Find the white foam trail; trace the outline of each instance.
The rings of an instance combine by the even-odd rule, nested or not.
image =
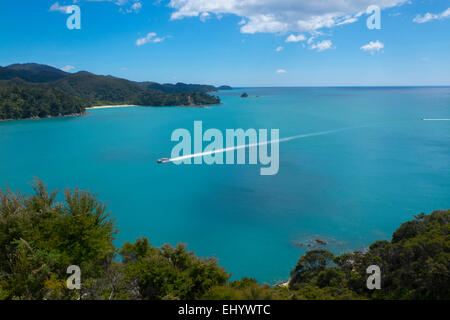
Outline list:
[[[450,119],[423,119],[421,120],[428,121],[450,121]]]
[[[173,158],[169,159],[169,162],[181,161],[187,159],[193,158],[219,153],[246,148],[254,147],[264,145],[290,141],[308,137],[324,135],[338,132],[353,129],[356,127],[352,127],[350,128],[345,128],[333,130],[324,131],[312,133],[299,135],[268,141],[257,143],[235,146],[230,147],[221,149],[213,150],[205,152],[187,155]]]

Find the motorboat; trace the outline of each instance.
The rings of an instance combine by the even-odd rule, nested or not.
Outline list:
[[[159,160],[158,158],[157,163],[161,164],[162,163],[169,163],[170,161],[170,159],[168,158],[162,158],[160,159]]]

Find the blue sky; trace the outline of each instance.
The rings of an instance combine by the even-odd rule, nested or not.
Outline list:
[[[205,83],[218,85],[227,84],[234,86],[317,86],[350,85],[450,85],[450,2],[446,0],[350,0],[346,1],[326,0],[164,0],[51,0],[6,0],[0,2],[0,65],[30,62],[47,64],[74,72],[85,70],[98,74],[107,74],[139,81]],[[81,30],[68,30],[66,20],[70,15],[64,12],[64,6],[75,4],[81,8]],[[366,8],[372,4],[381,7],[381,30],[368,30]]]

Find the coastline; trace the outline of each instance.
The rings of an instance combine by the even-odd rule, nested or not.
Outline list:
[[[0,119],[0,122],[14,121],[25,120],[39,120],[46,119],[57,118],[74,117],[83,116],[87,114],[88,113],[84,112],[82,113],[75,113],[63,115],[53,116],[39,117],[37,116],[25,118],[11,119]]]
[[[87,110],[104,109],[111,108],[118,108],[135,107],[139,107],[160,108],[165,108],[163,107],[171,108],[175,107],[196,108],[208,108],[212,106],[220,105],[224,105],[221,103],[216,103],[218,104],[214,104],[194,105],[196,104],[188,105],[167,106],[150,106],[130,105],[110,105],[98,106],[88,107],[84,109]]]
[[[26,118],[12,119],[0,119],[0,122],[12,121],[23,120],[37,120],[55,118],[73,117],[84,116],[88,114],[88,110],[102,109],[115,108],[140,107],[151,107],[149,108],[157,107],[161,108],[162,107],[179,108],[177,107],[196,108],[201,108],[208,109],[212,107],[210,106],[222,105],[222,102],[217,104],[205,105],[190,105],[168,106],[150,106],[128,105],[110,105],[100,106],[86,107],[85,112],[81,113],[75,113],[71,114],[54,116],[38,117],[38,116]]]
[[[84,108],[87,110],[100,109],[112,108],[116,108],[133,107],[140,107],[136,105],[105,105],[101,106],[96,106]]]

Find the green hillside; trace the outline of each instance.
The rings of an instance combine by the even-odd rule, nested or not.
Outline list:
[[[206,93],[218,90],[214,86],[182,84],[183,83],[161,85],[153,82],[145,82],[141,83],[115,77],[97,75],[84,71],[73,74],[48,66],[36,64],[16,64],[6,67],[0,67],[0,119],[18,119],[55,116],[84,113],[85,108],[100,105],[112,105],[127,104],[147,106],[183,106],[216,104],[220,103],[220,99]]]

